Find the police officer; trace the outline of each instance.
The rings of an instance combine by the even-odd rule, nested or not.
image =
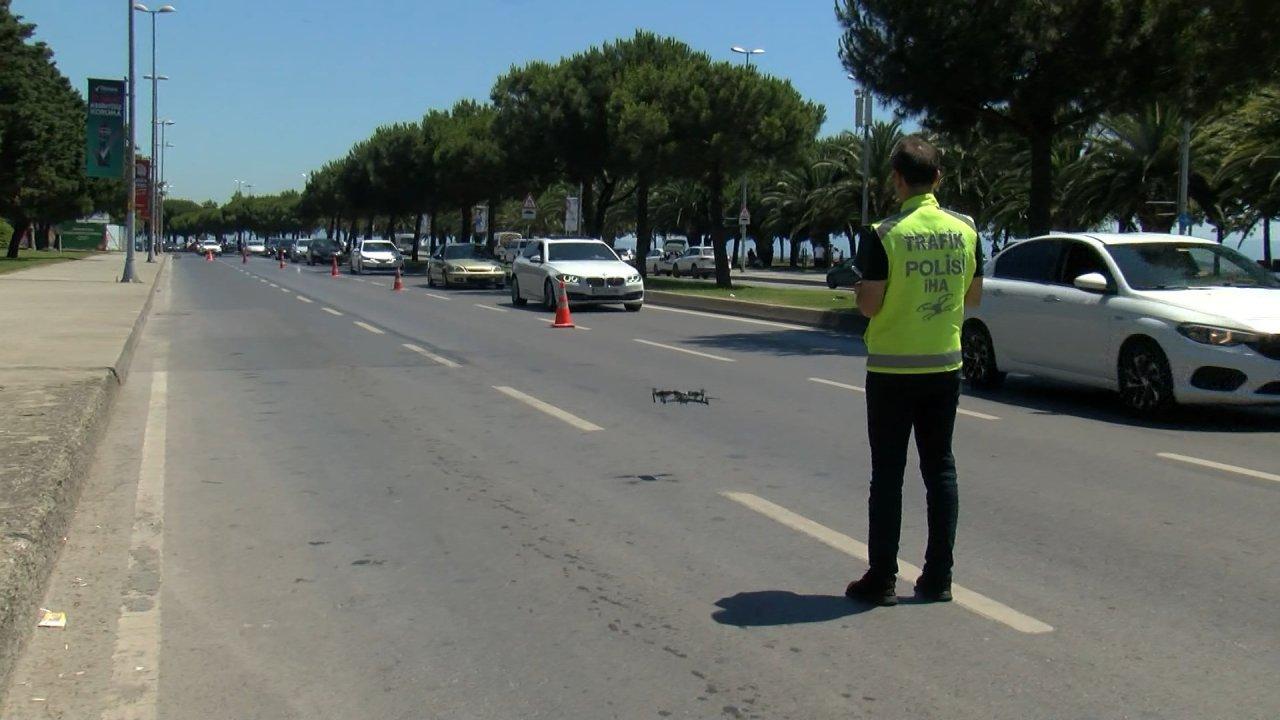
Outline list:
[[[952,452],[952,436],[960,389],[961,331],[965,307],[976,307],[981,299],[983,253],[972,218],[941,208],[933,193],[941,179],[940,153],[919,135],[903,138],[891,154],[893,180],[902,211],[864,230],[857,256],[863,279],[856,288],[859,310],[870,319],[864,340],[868,351],[866,394],[872,465],[869,504],[869,571],[846,588],[847,597],[877,605],[896,605],[897,556],[900,536],[902,492],[909,440],[913,432],[927,494],[928,541],[923,572],[914,585],[917,597],[927,601],[949,602],[958,506],[955,462]]]

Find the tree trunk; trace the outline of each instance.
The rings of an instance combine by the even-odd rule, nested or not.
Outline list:
[[[460,212],[461,226],[455,242],[459,243],[469,242],[471,238],[472,220],[472,212],[471,205],[468,203],[463,205]]]
[[[357,217],[353,214],[347,234],[346,242],[349,250],[355,247],[355,241],[358,236],[358,227],[359,221]]]
[[[1031,147],[1030,166],[1030,189],[1028,215],[1029,232],[1031,237],[1046,234],[1052,229],[1051,215],[1053,194],[1052,146],[1053,132],[1051,121],[1037,119],[1033,121],[1029,139]]]
[[[327,225],[326,236],[331,239],[334,238],[337,229],[336,227],[338,220],[336,216],[330,218]]]
[[[1273,270],[1273,258],[1271,246],[1271,218],[1265,216],[1262,218],[1263,230],[1263,258],[1267,268],[1269,271]]]
[[[398,226],[398,218],[392,216],[387,218],[385,237],[395,243],[395,232]]]
[[[423,222],[423,212],[418,212],[416,216],[411,254],[411,260],[415,263],[419,263],[419,247],[421,235],[421,231]]]
[[[789,266],[793,269],[798,269],[800,264],[800,251],[801,245],[797,240],[796,236],[793,232],[788,238],[790,252],[789,253]]]
[[[367,223],[365,228],[364,239],[368,240],[373,238],[375,218],[372,214],[368,218]]]
[[[49,249],[49,227],[48,223],[43,222],[39,222],[35,224],[32,244],[35,249],[45,251]]]
[[[592,221],[593,228],[590,237],[601,238],[612,247],[613,243],[613,238],[605,239],[603,231],[605,225],[607,212],[611,204],[616,185],[612,182],[604,182],[595,206],[594,217]]]
[[[25,217],[18,216],[13,218],[12,233],[9,239],[6,257],[10,259],[16,259],[18,256],[19,247],[22,236],[28,223]]]
[[[726,247],[727,239],[727,230],[722,219],[724,215],[723,198],[723,179],[718,169],[712,169],[708,183],[708,217],[715,262],[716,286],[723,288],[731,288],[732,284]]]
[[[497,198],[491,196],[488,200],[488,207],[486,246],[490,255],[494,254],[497,245],[495,227],[495,223],[498,206],[498,202]]]
[[[588,181],[580,183],[579,227],[576,233],[582,236],[591,236],[592,230],[589,226],[590,220],[594,215],[595,202],[593,197],[594,187],[594,177]]]
[[[646,268],[645,259],[649,252],[652,244],[652,228],[649,217],[649,201],[650,183],[648,177],[642,173],[637,177],[636,196],[636,264],[642,278],[645,274]]]

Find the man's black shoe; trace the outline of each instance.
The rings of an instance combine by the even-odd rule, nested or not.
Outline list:
[[[853,600],[879,606],[892,606],[898,603],[896,592],[896,579],[892,577],[886,578],[874,576],[868,573],[860,579],[852,582],[847,586],[845,593],[847,597]]]
[[[914,588],[916,597],[929,602],[950,602],[952,597],[950,580],[935,580],[922,575],[915,584]]]

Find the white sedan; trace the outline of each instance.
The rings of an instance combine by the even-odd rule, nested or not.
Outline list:
[[[670,272],[673,277],[679,277],[684,274],[691,275],[695,277],[712,277],[715,273],[715,261],[713,248],[705,246],[701,247],[696,246],[689,248],[673,260]]]
[[[627,311],[637,312],[643,307],[644,291],[643,281],[635,267],[621,261],[608,245],[598,240],[578,239],[555,240],[537,239],[528,242],[525,249],[512,265],[511,294],[513,304],[520,306],[531,300],[539,301],[548,309],[556,308],[560,282],[564,281],[566,297],[572,305],[623,304]]]
[[[1153,415],[1180,403],[1280,404],[1280,282],[1237,251],[1213,242],[1181,235],[1086,233],[1053,235],[1019,242],[993,258],[987,268],[981,307],[969,313],[962,330],[965,378],[972,386],[997,386],[1007,372],[1030,374],[1117,390],[1125,406],[1137,414]]]

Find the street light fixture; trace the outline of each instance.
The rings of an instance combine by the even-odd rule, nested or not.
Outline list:
[[[151,16],[151,74],[146,77],[152,81],[152,94],[151,173],[148,179],[151,216],[149,225],[147,262],[154,262],[157,226],[159,221],[156,190],[158,174],[157,167],[158,140],[155,131],[158,120],[158,79],[169,79],[156,73],[156,15],[177,12],[174,6],[166,4],[154,10],[149,9],[144,3],[135,3],[131,6],[133,11],[146,13]]]
[[[746,254],[746,243],[749,215],[747,207],[747,173],[744,168],[742,183],[742,190],[741,205],[739,216],[740,237],[738,250],[742,252],[741,267],[744,273],[747,269]],[[750,68],[752,55],[765,54],[765,50],[760,48],[750,49],[735,45],[730,48],[733,53],[744,55],[745,67]],[[736,250],[730,264],[737,260],[739,254]]]
[[[164,226],[164,212],[163,201],[168,189],[165,179],[166,157],[166,149],[174,146],[166,141],[166,128],[175,124],[170,118],[158,122],[160,133],[160,152],[158,173],[159,199],[157,210],[156,234],[161,243],[161,248],[163,252]]]

